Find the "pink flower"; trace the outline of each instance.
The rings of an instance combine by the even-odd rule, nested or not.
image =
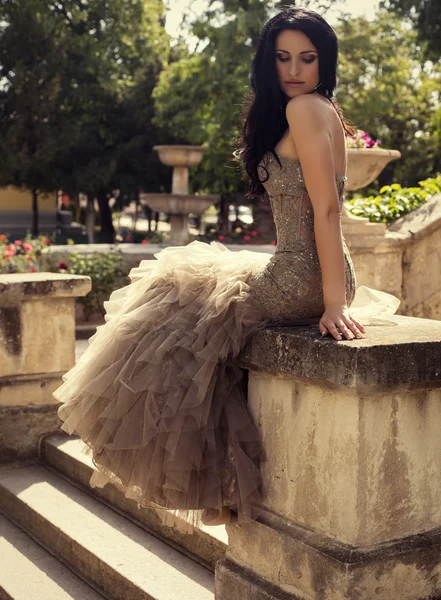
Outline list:
[[[274,241],[271,241],[270,245],[275,246],[276,246],[277,243],[276,240],[272,240]]]
[[[243,239],[245,240],[243,241],[248,241],[252,238],[248,235],[245,235]]]
[[[225,240],[225,236],[223,235],[219,235],[218,238],[219,241],[223,241]]]
[[[16,254],[10,250],[6,250],[3,255],[4,257],[4,258],[8,259],[14,256]]]
[[[251,234],[251,236],[255,237],[258,236],[258,232],[256,231],[252,231]]]
[[[9,244],[10,245],[6,246],[6,250],[12,252],[12,255],[15,255],[16,253],[16,249],[15,245]]]
[[[22,241],[18,239],[19,240],[15,240],[14,243],[16,246],[20,246],[22,245]]]
[[[30,272],[36,272],[36,268],[35,267],[31,267],[30,270]]]
[[[45,245],[49,245],[50,244],[50,240],[49,238],[45,238],[44,242],[47,244]]]
[[[33,250],[33,248],[32,244],[28,243],[24,243],[23,246],[24,250],[27,252],[29,252]]]
[[[141,244],[144,245],[149,244],[149,240],[145,239],[141,241]]]
[[[26,257],[27,262],[28,261],[32,261],[32,256],[28,255]]]
[[[7,239],[6,236],[7,235],[1,234],[0,237],[0,241],[2,241],[6,239]]]
[[[124,237],[124,241],[129,242],[131,241],[131,236],[129,235],[127,235]]]

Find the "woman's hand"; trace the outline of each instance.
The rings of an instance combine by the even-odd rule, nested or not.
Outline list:
[[[365,328],[349,314],[348,307],[345,305],[332,305],[326,307],[325,312],[319,322],[319,329],[323,337],[324,335],[331,334],[336,340],[341,340],[343,337],[347,339],[362,338],[365,332]]]

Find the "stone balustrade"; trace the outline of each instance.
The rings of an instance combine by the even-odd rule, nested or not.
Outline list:
[[[52,396],[52,392],[60,385],[62,375],[75,364],[75,297],[87,294],[91,288],[91,281],[89,277],[48,273],[17,274],[0,275],[0,462],[29,458],[37,454],[39,440],[42,436],[58,429],[60,423],[57,413],[58,403]]]
[[[256,334],[241,354],[240,364],[249,370],[249,407],[262,433],[268,460],[262,466],[265,511],[256,523],[228,525],[229,546],[226,560],[216,566],[216,598],[234,600],[277,600],[290,598],[313,600],[414,600],[441,598],[441,322],[395,315],[388,325],[367,327],[366,339],[337,342],[330,338],[321,338],[316,327],[270,328]]]

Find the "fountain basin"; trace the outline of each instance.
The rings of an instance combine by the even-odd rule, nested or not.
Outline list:
[[[388,163],[401,157],[401,153],[397,150],[374,148],[347,148],[347,155],[348,160],[347,171],[347,179],[346,190],[350,191],[360,189],[366,186],[376,179]]]
[[[198,165],[202,159],[203,155],[206,150],[206,148],[200,146],[184,145],[157,145],[152,148],[157,151],[161,162],[166,165],[176,167],[186,167]]]
[[[186,215],[191,214],[196,215],[200,215],[212,205],[219,201],[220,196],[216,194],[208,195],[192,195],[160,193],[140,193],[140,202],[149,206],[153,211],[176,215]]]

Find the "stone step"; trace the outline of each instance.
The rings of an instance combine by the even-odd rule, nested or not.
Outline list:
[[[103,600],[104,596],[98,593],[78,577],[67,567],[2,515],[0,516],[0,600]]]
[[[82,578],[89,581],[108,597],[124,600],[214,600],[214,578],[211,572],[158,539],[102,503],[42,465],[17,465],[0,468],[0,512],[56,555]]]
[[[40,450],[41,458],[45,464],[59,472],[71,482],[98,498],[102,501],[146,526],[153,533],[207,567],[213,570],[216,562],[225,557],[228,541],[225,526],[205,527],[197,528],[191,536],[169,527],[164,527],[155,511],[138,507],[135,501],[125,498],[124,494],[114,486],[110,484],[100,488],[91,488],[88,483],[95,467],[90,456],[84,454],[85,444],[77,436],[69,436],[62,431],[45,438],[42,442]]]

